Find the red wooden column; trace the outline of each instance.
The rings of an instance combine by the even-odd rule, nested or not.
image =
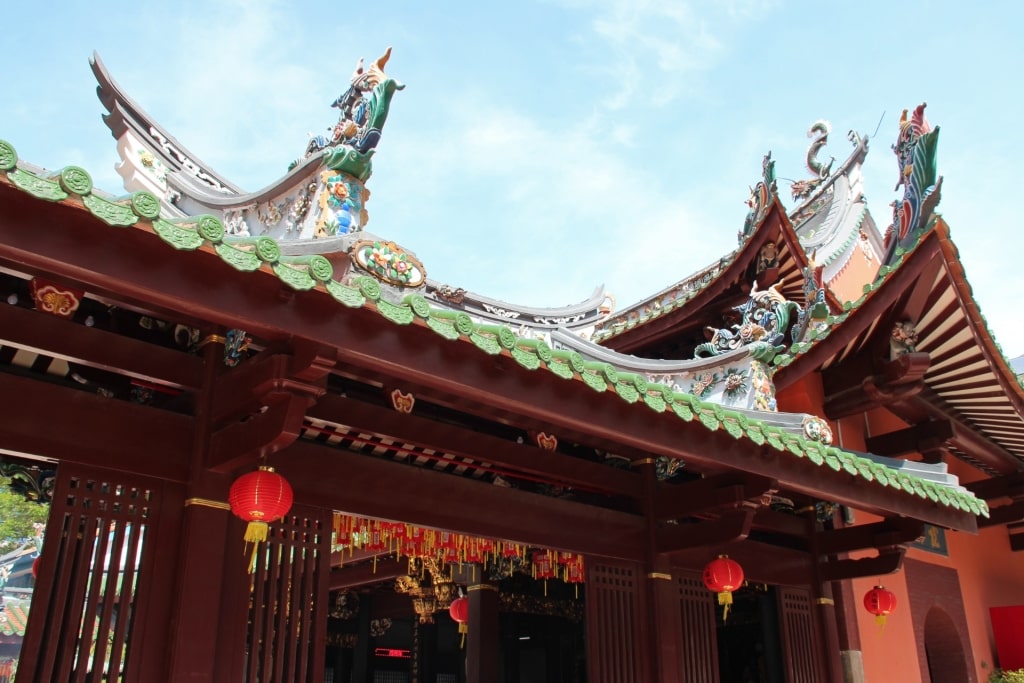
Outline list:
[[[644,498],[642,502],[647,525],[646,582],[644,594],[647,604],[646,612],[651,645],[649,674],[652,680],[661,683],[684,683],[682,643],[682,627],[680,611],[680,592],[668,560],[657,552],[657,541],[656,537],[658,521],[654,515],[653,506],[657,484],[656,463],[652,457],[633,463],[633,467],[640,473],[644,483]]]
[[[498,587],[491,583],[483,582],[467,586],[469,603],[468,632],[466,640],[466,683],[492,683],[501,680],[499,665],[499,596]]]
[[[217,336],[211,335],[203,342],[204,386],[197,397],[189,482],[182,517],[182,533],[176,556],[168,559],[177,565],[173,590],[174,603],[167,653],[167,680],[203,683],[224,680],[217,675],[240,670],[244,663],[248,579],[242,558],[244,547],[239,523],[233,524],[227,497],[230,482],[227,477],[208,474],[204,467],[209,444],[210,415],[215,382],[222,370],[223,347]],[[229,528],[234,528],[235,534],[228,534]]]
[[[175,601],[169,636],[167,660],[168,681],[213,682],[219,680],[216,669],[219,661],[238,660],[244,655],[245,600],[233,599],[232,592],[244,593],[249,586],[244,564],[242,535],[228,535],[231,514],[226,503],[226,489],[223,494],[213,497],[192,497],[185,500],[181,542],[177,549],[177,557],[166,558],[177,565],[173,593]],[[237,574],[237,581],[226,581],[226,565]],[[235,610],[222,610],[222,600],[228,605],[235,603]],[[224,562],[234,557],[236,562]]]

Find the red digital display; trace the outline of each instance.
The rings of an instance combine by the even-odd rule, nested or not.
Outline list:
[[[410,658],[411,654],[410,650],[403,649],[383,648],[377,647],[374,652],[375,656],[379,657],[394,658]]]

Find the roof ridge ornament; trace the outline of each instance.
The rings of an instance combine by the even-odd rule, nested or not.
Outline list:
[[[884,264],[891,265],[896,257],[897,250],[905,250],[922,234],[927,227],[935,207],[940,200],[941,176],[937,175],[936,155],[939,127],[932,127],[923,114],[927,103],[922,103],[908,116],[908,110],[904,109],[899,123],[900,131],[896,142],[892,148],[897,157],[900,175],[894,189],[904,188],[903,199],[892,202],[893,222],[885,232],[886,254]]]
[[[307,145],[304,157],[322,154],[325,167],[353,176],[364,183],[372,173],[371,158],[380,140],[383,127],[389,113],[391,100],[395,92],[404,89],[405,85],[387,75],[384,70],[391,55],[392,48],[388,47],[383,54],[366,69],[361,57],[352,75],[348,89],[333,101],[330,107],[339,109],[338,123],[328,129],[331,134],[330,138],[320,135],[311,137]],[[292,168],[300,162],[295,161]]]
[[[750,191],[750,196],[746,202],[750,209],[745,220],[743,230],[738,233],[738,242],[742,245],[760,223],[766,214],[770,204],[777,194],[777,190],[775,170],[775,164],[770,151],[762,159],[762,179]]]
[[[812,140],[806,153],[806,165],[812,176],[812,179],[793,181],[791,191],[793,200],[807,199],[830,175],[832,166],[835,161],[835,157],[831,158],[827,164],[822,163],[817,157],[818,153],[828,143],[828,136],[831,131],[831,124],[822,118],[811,125],[806,136]]]

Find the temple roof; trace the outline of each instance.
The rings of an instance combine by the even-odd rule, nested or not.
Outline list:
[[[820,368],[828,380],[830,370],[844,364],[852,368],[849,379],[835,377],[835,392],[842,391],[883,370],[869,362],[871,343],[887,350],[893,326],[911,320],[916,341],[912,351],[929,357],[919,376],[924,388],[914,395],[890,397],[910,416],[915,407],[928,418],[953,420],[952,450],[958,455],[990,471],[1015,471],[1024,469],[1024,388],[992,335],[974,298],[946,221],[937,215],[915,245],[879,271],[879,277],[858,300],[848,303],[844,312],[829,319],[827,328],[792,346],[788,353],[776,357],[776,383],[780,390],[807,372]],[[982,438],[971,436],[976,431]]]
[[[84,170],[69,166],[58,173],[39,175],[19,166],[13,146],[0,142],[0,189],[8,220],[0,255],[8,263],[13,258],[29,270],[50,269],[103,291],[125,286],[159,305],[236,325],[267,337],[305,335],[336,347],[355,361],[449,389],[461,384],[468,394],[569,428],[618,437],[651,453],[669,455],[697,465],[714,465],[776,476],[783,487],[820,495],[882,513],[912,508],[918,518],[964,529],[974,525],[954,511],[987,516],[987,504],[966,490],[911,473],[896,464],[837,448],[808,431],[807,416],[766,413],[714,404],[647,377],[642,366],[617,367],[597,354],[608,353],[568,333],[546,338],[519,335],[508,326],[474,320],[468,313],[435,306],[421,294],[388,286],[355,270],[341,281],[335,277],[335,264],[323,256],[287,256],[272,238],[230,238],[218,218],[208,215],[166,219],[154,197],[143,191],[114,202],[93,192],[91,180]],[[470,386],[468,380],[426,375],[414,349],[437,348],[439,354],[447,343],[458,347],[456,358],[506,357],[505,368],[519,367],[504,382],[525,371],[557,378],[532,382],[537,387],[516,389],[522,397],[532,393],[537,405],[511,398],[501,384],[486,386],[499,375]],[[222,289],[194,289],[199,283],[184,277],[165,281],[165,289],[156,289],[151,270],[120,271],[141,251],[151,252],[162,240],[168,264],[218,273],[217,278],[235,280],[250,300],[273,280],[294,298],[254,301],[244,310],[230,310],[217,301],[226,296],[237,301],[238,294]],[[68,262],[58,263],[47,250],[62,248],[29,224],[51,202],[67,220],[54,223],[53,230],[70,230],[71,221],[93,232],[108,227],[92,250],[67,252]],[[630,423],[594,425],[587,397],[595,393],[614,395],[630,406],[622,411]],[[377,343],[367,329],[401,325],[412,347],[390,349]],[[556,387],[550,383],[564,381],[556,414],[540,407],[550,403],[540,398]],[[339,321],[359,311],[374,315],[359,314],[360,336],[351,338]],[[334,320],[330,329],[299,310],[312,307]],[[705,432],[719,447],[701,448],[697,432]],[[732,456],[723,438],[744,445]],[[756,352],[746,347],[733,354],[738,357]],[[689,434],[682,449],[679,428]],[[223,262],[219,270],[213,268],[211,258]],[[18,194],[36,199],[16,202]]]

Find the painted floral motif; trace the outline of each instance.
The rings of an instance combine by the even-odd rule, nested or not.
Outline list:
[[[281,207],[271,202],[267,202],[257,208],[257,218],[265,227],[264,232],[276,225],[282,220],[283,216]]]
[[[392,242],[376,241],[362,241],[352,246],[352,254],[356,264],[387,283],[410,287],[421,286],[425,281],[425,273],[421,263]]]
[[[699,374],[691,384],[689,393],[700,398],[705,398],[720,381],[718,374],[710,371],[706,371]]]
[[[415,404],[415,396],[411,393],[404,393],[398,389],[394,389],[390,395],[393,408],[400,413],[408,414],[412,412]]]
[[[915,352],[918,341],[918,334],[914,325],[911,321],[900,321],[895,324],[891,334],[890,347],[890,358],[894,359],[906,353],[911,353]]]
[[[805,436],[809,439],[823,444],[827,446],[832,444],[833,437],[831,429],[827,422],[820,418],[815,416],[809,416],[804,418],[802,425]]]
[[[69,318],[77,311],[84,293],[68,289],[62,289],[48,282],[34,278],[31,282],[31,292],[37,310],[63,317]]]
[[[340,172],[327,170],[321,173],[321,182],[323,187],[318,198],[320,216],[317,222],[315,237],[324,237],[358,231],[360,227],[359,221],[361,210],[360,186],[352,182]]]
[[[774,386],[769,375],[765,364],[754,360],[751,364],[751,385],[754,391],[754,409],[765,412],[776,412],[777,406],[774,390]]]
[[[141,165],[154,177],[162,188],[166,188],[166,176],[167,170],[163,163],[147,150],[141,149],[138,152]]]
[[[747,392],[748,388],[747,379],[747,374],[743,371],[737,368],[729,368],[726,372],[724,380],[724,392],[727,402],[732,403]]]

